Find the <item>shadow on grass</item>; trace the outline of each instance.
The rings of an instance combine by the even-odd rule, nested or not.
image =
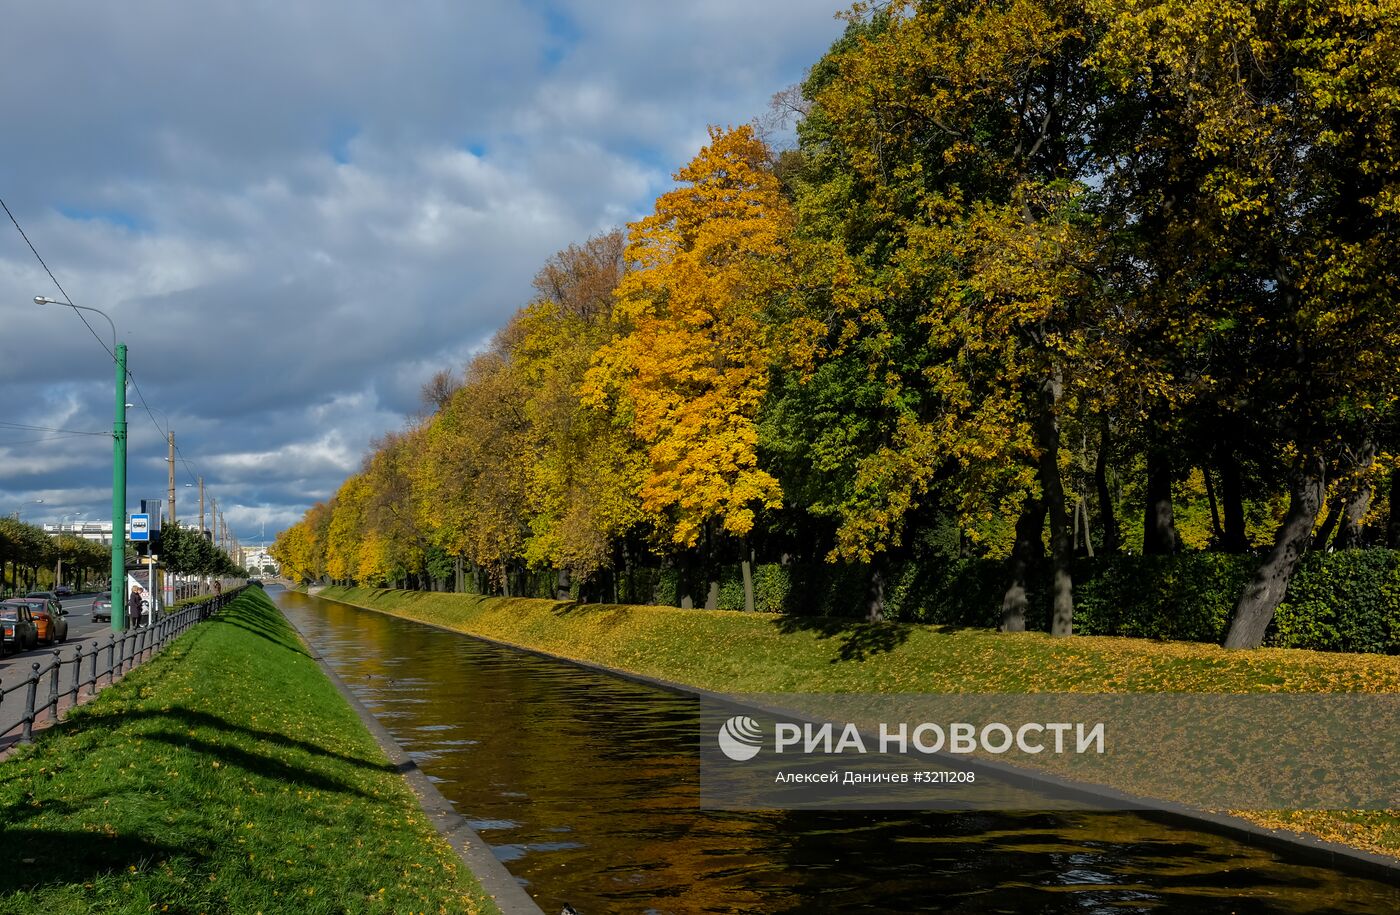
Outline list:
[[[285,632],[266,627],[261,627],[243,618],[234,618],[219,616],[207,621],[212,624],[226,625],[242,629],[289,651],[309,657],[306,651],[297,645],[287,641]]]
[[[837,653],[829,663],[853,661],[860,662],[876,655],[893,651],[907,641],[913,629],[909,624],[890,622],[872,622],[831,618],[811,618],[783,616],[775,620],[775,625],[781,633],[813,632],[819,640],[836,640],[838,644]]]
[[[329,792],[344,793],[366,798],[373,797],[357,787],[335,778],[306,770],[267,755],[242,749],[227,743],[218,743],[183,734],[163,732],[143,734],[144,740],[164,743],[181,750],[197,753],[209,758],[219,760],[224,765],[233,766],[255,775],[279,782],[298,785]],[[392,766],[377,765],[372,767],[384,771],[394,771]]]
[[[177,707],[166,710],[142,709],[126,709],[97,714],[85,713],[69,720],[62,729],[65,734],[78,734],[93,728],[115,728],[125,723],[144,719],[177,726],[186,734],[192,729],[207,728],[303,752],[315,756],[339,761],[364,769],[386,772],[397,771],[392,765],[335,752],[317,744],[293,738],[281,733],[236,724],[211,713]],[[158,732],[151,739],[164,739]]]
[[[189,848],[175,848],[132,836],[79,831],[4,828],[0,833],[4,843],[5,864],[0,869],[0,894],[8,894],[54,883],[84,884],[101,875],[125,872],[134,866],[138,870],[176,856],[192,858]]]

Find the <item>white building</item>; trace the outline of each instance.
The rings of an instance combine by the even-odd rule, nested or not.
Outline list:
[[[110,544],[112,527],[111,521],[96,521],[92,522],[76,522],[56,524],[46,523],[42,525],[43,531],[51,536],[57,536],[61,534],[80,537],[84,539]],[[126,526],[126,539],[130,540],[130,520]]]

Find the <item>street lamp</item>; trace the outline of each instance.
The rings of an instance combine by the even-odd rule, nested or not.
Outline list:
[[[41,499],[29,500],[21,503],[11,513],[16,521],[22,520],[21,517],[22,510],[24,506],[34,504],[43,504],[45,500]]]
[[[77,513],[71,513],[61,516],[58,527],[59,542],[59,546],[55,570],[54,586],[56,590],[62,583],[61,577],[62,571],[62,537],[64,524],[70,518],[80,518],[87,512],[79,512]]]
[[[126,628],[125,583],[125,558],[127,426],[126,405],[127,346],[119,342],[112,319],[102,310],[36,295],[33,301],[39,305],[56,304],[99,314],[107,321],[112,331],[112,353],[115,365],[115,402],[113,432],[113,473],[111,563],[111,627],[113,631],[122,631]]]

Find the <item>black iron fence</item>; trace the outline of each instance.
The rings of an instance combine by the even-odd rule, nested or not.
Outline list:
[[[21,745],[31,742],[35,722],[42,719],[57,720],[61,709],[77,705],[82,695],[92,696],[102,685],[110,685],[130,671],[149,660],[173,639],[222,609],[242,588],[238,588],[219,595],[212,595],[160,616],[150,625],[110,634],[104,639],[94,639],[85,647],[84,640],[74,644],[66,658],[64,649],[55,648],[47,662],[34,661],[27,677],[11,684],[0,679],[0,747],[18,730]],[[10,721],[16,701],[23,704],[18,721]]]

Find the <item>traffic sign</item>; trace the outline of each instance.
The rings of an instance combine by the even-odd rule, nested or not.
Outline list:
[[[133,541],[149,541],[150,537],[150,518],[148,514],[140,513],[135,513],[130,516],[130,539]]]

